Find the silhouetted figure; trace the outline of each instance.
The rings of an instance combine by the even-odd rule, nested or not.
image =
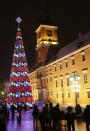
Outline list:
[[[53,109],[53,129],[56,130],[56,126],[58,122],[59,118],[60,106],[58,102],[57,104]]]
[[[21,112],[22,110],[20,106],[18,106],[17,109],[17,120],[20,125],[21,122]]]
[[[49,124],[49,128],[51,128],[51,119],[48,107],[48,104],[46,103],[42,110],[42,112],[41,112],[39,117],[41,125],[42,131],[45,131],[46,129],[46,124]]]
[[[9,109],[7,109],[7,122],[9,119]]]
[[[84,111],[83,118],[86,123],[86,127],[87,131],[90,131],[89,127],[90,125],[90,105],[87,105]]]
[[[39,116],[39,112],[38,108],[36,104],[34,104],[33,108],[33,112],[32,112],[34,123],[34,128],[36,126],[37,128],[37,121]]]
[[[0,131],[6,131],[6,120],[5,117],[6,119],[5,112],[2,108],[0,111]]]
[[[42,131],[44,131],[44,127],[43,116],[43,112],[42,110],[39,114],[39,118],[41,126]]]
[[[75,114],[76,116],[81,115],[82,111],[82,109],[80,105],[78,103],[77,106],[75,108]]]
[[[15,107],[12,103],[11,109],[12,115],[12,121],[14,119],[15,111]]]
[[[7,109],[6,102],[3,106],[2,104],[2,109],[5,115],[6,120],[10,119],[9,118],[9,110]]]
[[[68,131],[71,131],[71,127],[72,127],[72,131],[75,131],[75,123],[74,125],[75,118],[75,114],[72,110],[72,107],[71,106],[67,107],[67,109],[66,118],[68,127]]]
[[[24,110],[27,111],[27,106],[25,102],[24,106]]]
[[[51,118],[52,121],[53,119],[53,104],[51,102],[49,105],[49,111]]]

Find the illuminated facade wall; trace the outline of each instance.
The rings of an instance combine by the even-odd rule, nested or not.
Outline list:
[[[45,66],[47,67],[47,90],[48,94],[47,98],[51,101],[55,101],[61,103],[71,103],[71,104],[75,103],[75,93],[72,92],[70,88],[70,86],[72,83],[70,81],[71,73],[74,72],[78,72],[80,76],[80,82],[79,80],[80,88],[80,92],[78,94],[78,103],[81,104],[90,104],[90,65],[90,44],[86,47],[87,48],[83,50],[83,48],[80,50],[74,52],[56,61],[55,61],[49,65]],[[85,56],[85,61],[84,59]],[[51,72],[50,70],[51,67]]]
[[[57,102],[65,104],[75,104],[75,93],[73,92],[72,91],[70,87],[72,85],[72,81],[71,83],[70,79],[72,72],[78,72],[78,73],[80,76],[80,81],[78,81],[78,83],[80,86],[80,91],[81,92],[77,93],[77,103],[80,104],[90,104],[90,42],[88,41],[86,45],[65,55],[59,58],[59,53],[58,55],[58,59],[40,67],[34,70],[30,73],[30,80],[32,84],[34,97],[34,101],[40,100],[42,100],[43,102],[45,98],[47,98],[46,101],[55,102]],[[39,90],[41,90],[42,95],[41,99],[40,98]],[[45,95],[44,93],[45,91]]]

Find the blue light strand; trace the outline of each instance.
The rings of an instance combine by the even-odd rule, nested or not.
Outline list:
[[[17,57],[15,58],[22,58],[20,57],[26,58],[26,57],[25,53],[14,53],[13,58]]]
[[[17,76],[15,77],[24,76],[28,76],[29,78],[29,72],[23,71],[19,71],[15,72],[12,72],[10,76],[10,77],[14,77]]]
[[[8,95],[9,99],[11,97],[23,97],[32,96],[32,92],[12,92],[8,93]]]
[[[13,61],[12,66],[13,67],[23,67],[21,66],[27,67],[27,63],[22,62],[18,62],[14,63]]]
[[[31,82],[30,81],[26,81],[20,82],[22,81],[13,82],[13,81],[9,83],[9,87],[20,87],[21,86],[26,87],[31,86]]]
[[[15,46],[16,49],[24,49],[24,46],[22,44],[18,44],[18,42]]]

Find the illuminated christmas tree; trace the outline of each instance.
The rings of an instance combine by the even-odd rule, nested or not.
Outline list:
[[[16,36],[15,49],[14,47],[13,61],[11,69],[11,72],[9,81],[8,94],[7,101],[8,105],[16,104],[14,105],[20,104],[24,105],[25,104],[31,106],[32,106],[33,102],[33,100],[32,89],[29,77],[29,71],[27,65],[26,57],[24,48],[22,36],[20,27],[19,23],[23,20],[22,19],[18,17],[16,20],[18,23],[18,27]]]

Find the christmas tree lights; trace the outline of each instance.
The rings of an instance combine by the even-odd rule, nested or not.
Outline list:
[[[18,104],[22,104],[22,105],[26,104],[30,106],[32,106],[33,102],[33,97],[31,84],[29,78],[29,71],[27,65],[26,57],[23,43],[23,40],[20,27],[19,24],[22,20],[19,16],[16,20],[18,23],[18,27],[16,37],[15,47],[14,49],[13,60],[12,64],[10,77],[9,81],[8,94],[7,101],[8,105],[12,105],[13,104],[17,105]]]

